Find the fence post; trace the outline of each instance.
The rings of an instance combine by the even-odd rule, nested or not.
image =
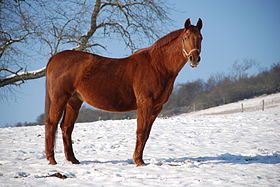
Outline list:
[[[264,100],[262,100],[262,111],[264,111]]]
[[[241,112],[244,112],[243,103],[241,103]]]

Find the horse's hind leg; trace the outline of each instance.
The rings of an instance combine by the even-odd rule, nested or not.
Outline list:
[[[45,135],[45,145],[46,157],[48,161],[49,159],[49,164],[55,165],[54,164],[58,163],[55,161],[54,154],[55,138],[58,124],[61,117],[66,104],[69,97],[68,95],[62,95],[64,96],[57,97],[53,97],[52,101],[51,99],[50,102],[50,108],[47,116],[46,116]]]
[[[66,108],[64,114],[63,120],[61,124],[62,136],[63,136],[64,150],[66,159],[74,164],[79,164],[79,162],[75,157],[73,150],[71,137],[75,122],[78,116],[79,110],[83,102],[79,99],[77,95],[73,95],[69,100],[66,106]]]

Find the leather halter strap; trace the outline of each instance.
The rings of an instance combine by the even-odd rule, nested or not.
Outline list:
[[[184,43],[182,39],[182,48],[183,54],[186,58],[190,58],[188,57],[190,56],[192,52],[196,51],[200,52],[200,50],[196,48],[191,49],[189,52],[186,51],[184,47]]]

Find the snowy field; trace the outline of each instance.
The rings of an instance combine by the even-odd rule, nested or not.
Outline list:
[[[73,136],[74,148],[76,156],[80,161],[81,165],[73,165],[65,161],[63,150],[60,129],[57,135],[56,158],[58,164],[54,166],[48,164],[44,154],[44,126],[4,128],[0,128],[0,186],[125,186],[129,187],[138,186],[249,186],[280,186],[280,93],[249,100],[192,113],[164,119],[157,119],[154,125],[144,153],[144,160],[148,165],[141,167],[137,167],[131,162],[135,143],[136,120],[102,121],[91,123],[76,124]],[[265,110],[262,112],[262,100],[265,100]],[[240,113],[242,102],[244,107],[244,112]]]

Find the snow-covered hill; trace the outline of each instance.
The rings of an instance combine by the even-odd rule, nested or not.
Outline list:
[[[76,124],[73,135],[74,149],[77,158],[81,161],[81,165],[73,165],[64,160],[64,156],[60,130],[57,138],[56,157],[59,165],[48,165],[44,155],[44,126],[4,128],[0,128],[0,186],[254,186],[280,186],[280,93],[253,99],[192,113],[164,119],[157,119],[154,125],[144,153],[144,160],[149,165],[142,167],[136,167],[132,162],[132,155],[135,143],[136,120],[102,121],[91,123]],[[262,110],[262,103],[263,99],[265,104],[264,112]],[[245,111],[241,113],[241,103],[242,103]]]

